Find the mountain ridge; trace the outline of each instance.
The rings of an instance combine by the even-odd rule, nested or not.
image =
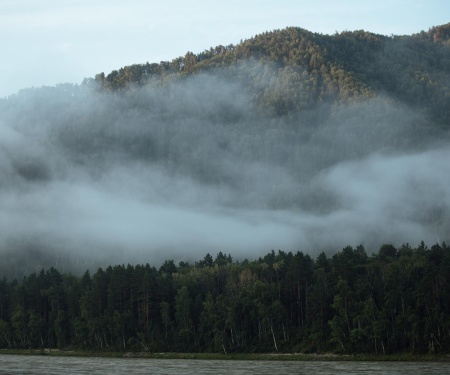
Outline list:
[[[449,23],[411,36],[385,36],[368,32],[362,30],[325,35],[294,27],[259,34],[236,45],[218,46],[197,54],[190,52],[169,62],[138,64],[123,67],[108,74],[101,73],[96,75],[94,81],[104,90],[116,92],[127,90],[134,86],[143,86],[156,80],[161,82],[242,65],[249,60],[271,67],[273,71],[267,80],[273,87],[268,87],[270,100],[257,99],[261,107],[275,106],[275,114],[284,115],[305,109],[314,102],[328,102],[347,103],[386,94],[409,105],[424,106],[439,124],[447,128],[450,117],[450,89],[448,84],[450,69]],[[239,77],[253,92],[259,88],[251,69],[244,68]],[[306,90],[306,95],[312,100],[304,99]]]

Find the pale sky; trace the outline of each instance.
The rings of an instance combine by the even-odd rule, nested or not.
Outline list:
[[[0,0],[0,45],[1,49],[0,70],[0,98],[15,93],[22,88],[48,86],[67,82],[79,84],[86,77],[92,77],[101,72],[107,74],[113,70],[136,63],[168,61],[183,55],[188,51],[197,53],[218,45],[236,44],[259,33],[294,26],[325,34],[331,34],[346,30],[364,30],[386,35],[401,35],[415,33],[450,22],[450,0],[401,0],[397,1],[329,0],[316,1],[292,0],[238,0],[218,1],[208,0],[171,1],[135,0]]]

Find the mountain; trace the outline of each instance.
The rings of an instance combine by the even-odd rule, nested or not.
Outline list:
[[[374,251],[383,243],[449,242],[450,206],[449,128],[450,124],[450,52],[448,24],[409,36],[385,36],[359,31],[323,35],[292,27],[259,34],[236,45],[220,46],[195,54],[190,52],[169,62],[137,64],[86,80],[80,85],[61,84],[55,87],[28,89],[0,102],[0,224],[1,275],[12,277],[54,265],[62,272],[118,263],[160,263],[169,258],[186,261],[217,252],[232,253],[235,259],[252,258],[272,249],[331,254],[349,244],[361,244]]]
[[[125,90],[134,85],[142,86],[157,79],[162,81],[234,67],[228,78],[245,82],[259,107],[268,108],[277,115],[283,115],[311,108],[319,103],[330,102],[347,103],[383,95],[387,95],[403,103],[424,108],[440,126],[447,128],[450,120],[450,90],[448,82],[450,63],[450,23],[410,36],[384,36],[363,31],[345,32],[333,35],[324,35],[293,27],[264,33],[243,41],[238,45],[218,46],[197,54],[190,53],[168,62],[127,66],[106,75],[98,74],[95,79],[104,89],[115,91]],[[255,72],[248,60],[260,63],[264,71]]]

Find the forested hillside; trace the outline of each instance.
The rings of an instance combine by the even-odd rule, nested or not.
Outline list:
[[[48,284],[53,272],[60,285],[73,282],[79,293],[72,300],[77,306],[52,306],[51,297],[35,293],[36,302],[49,298],[35,313],[9,296],[3,315],[3,345],[56,345],[58,319],[65,328],[59,344],[76,343],[92,347],[110,345],[123,347],[110,325],[132,314],[137,320],[140,309],[132,293],[130,305],[103,304],[79,322],[69,310],[87,303],[89,286],[80,286],[77,276],[62,276],[56,271],[39,272],[54,265],[63,275],[112,266],[102,285],[105,294],[115,264],[151,264],[157,267],[169,258],[175,260],[171,272],[138,266],[124,267],[132,272],[145,272],[170,284],[170,297],[157,297],[144,329],[136,319],[126,336],[150,345],[154,339],[170,348],[212,350],[223,344],[228,350],[272,350],[274,341],[288,348],[311,341],[311,351],[327,347],[349,349],[367,341],[364,351],[437,350],[448,347],[445,324],[426,327],[415,321],[424,317],[430,322],[449,307],[443,301],[436,313],[430,308],[432,298],[446,298],[445,283],[424,280],[415,267],[434,267],[426,258],[435,252],[400,251],[401,243],[448,243],[450,222],[450,84],[449,24],[410,36],[385,36],[359,31],[322,35],[293,27],[260,34],[235,45],[219,46],[164,62],[133,65],[86,80],[81,84],[26,89],[0,102],[0,276],[8,278],[2,283],[16,294],[34,277]],[[277,261],[284,260],[286,268],[301,250],[315,278],[320,267],[319,253],[327,254],[330,267],[340,258],[332,255],[347,245],[362,244],[370,254],[387,242],[399,248],[398,259],[389,264],[406,271],[404,290],[392,292],[398,304],[408,292],[412,300],[388,314],[385,289],[401,286],[386,279],[384,271],[371,281],[371,272],[362,274],[362,289],[373,282],[380,295],[365,290],[353,312],[363,314],[366,304],[376,316],[372,321],[346,316],[331,297],[342,288],[357,294],[356,281],[336,271],[331,279],[328,299],[322,306],[312,303],[313,289],[324,285],[312,278],[289,287],[291,301],[282,296],[276,270],[270,262],[252,262],[272,249],[283,250]],[[175,296],[183,286],[195,305],[190,315],[198,320],[209,294],[174,282],[185,273],[216,276],[211,296],[216,304],[229,304],[240,289],[223,290],[229,279],[248,274],[253,289],[267,284],[274,295],[260,297],[279,307],[284,320],[277,321],[255,310],[244,335],[243,320],[230,320],[231,326],[202,328],[199,321],[185,322],[188,332],[182,341],[179,336],[181,318],[176,318]],[[250,260],[250,272],[240,263],[203,268],[193,265],[199,257],[207,253],[231,253],[236,261]],[[379,255],[373,259],[361,255],[361,263],[347,272],[381,266]],[[421,299],[408,286],[410,282],[433,288]],[[192,329],[215,333],[202,341],[191,335]],[[110,331],[93,325],[94,318],[105,317]],[[31,333],[30,323],[46,326],[44,333]],[[162,302],[172,311],[162,319],[160,312]],[[85,280],[88,285],[103,277],[101,272]],[[311,320],[320,306],[323,321]],[[448,246],[441,246],[438,254],[448,258]],[[183,271],[179,261],[192,264]],[[162,341],[161,324],[168,330]],[[437,274],[426,268],[426,278]],[[21,336],[14,326],[24,330]]]
[[[242,81],[251,93],[260,110],[279,115],[285,115],[312,108],[325,102],[349,103],[363,100],[384,94],[409,105],[417,105],[441,125],[447,128],[450,120],[450,110],[448,104],[450,100],[448,77],[450,70],[449,34],[450,23],[412,36],[383,36],[364,31],[347,32],[331,35],[315,34],[299,28],[289,28],[261,34],[246,40],[237,45],[220,46],[195,54],[191,52],[170,62],[139,64],[125,67],[107,74],[100,73],[94,78],[105,90],[126,90],[135,85],[145,85],[155,80],[168,80],[200,73],[221,70],[230,66],[236,68],[227,72],[227,77],[233,81]],[[249,61],[258,62],[261,70],[257,70]]]
[[[166,351],[231,353],[246,352],[325,352],[386,354],[401,353],[448,353],[450,346],[450,291],[450,249],[444,244],[428,248],[422,243],[416,247],[383,245],[376,254],[369,256],[363,246],[346,247],[329,258],[323,252],[315,259],[304,253],[271,252],[257,260],[237,262],[229,255],[220,252],[213,257],[209,254],[192,264],[167,260],[158,269],[149,265],[115,265],[76,277],[51,269],[32,274],[19,281],[0,281],[0,348],[75,348],[117,351]]]

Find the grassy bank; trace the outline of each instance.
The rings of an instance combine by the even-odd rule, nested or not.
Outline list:
[[[62,350],[52,349],[31,350],[21,349],[1,349],[0,354],[19,355],[37,355],[60,356],[99,357],[124,358],[172,359],[222,360],[249,360],[296,361],[388,361],[431,362],[450,362],[450,354],[444,355],[417,355],[406,353],[407,354],[384,355],[346,355],[329,353],[325,354],[279,353],[244,353],[234,354],[212,353],[160,353],[138,352],[124,352],[92,351]]]

